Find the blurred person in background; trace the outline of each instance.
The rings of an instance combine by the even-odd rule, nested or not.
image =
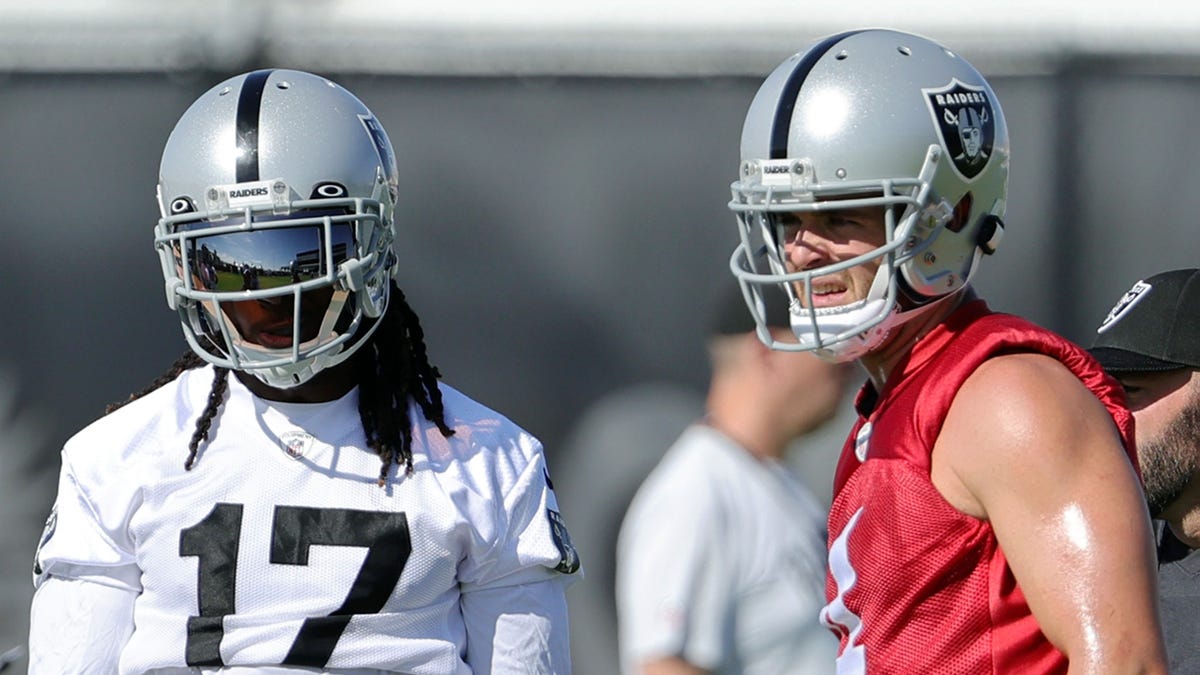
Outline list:
[[[617,600],[622,671],[631,675],[664,675],[694,673],[833,673],[837,641],[819,623],[818,614],[823,601],[824,509],[783,462],[788,445],[832,417],[848,382],[847,368],[809,355],[772,351],[757,336],[738,286],[732,285],[717,306],[708,346],[711,370],[705,417],[685,430],[642,484],[623,521],[617,549]],[[780,293],[769,298],[767,327],[776,339],[785,340],[791,331],[785,297]]]
[[[1200,649],[1196,648],[1200,627],[1200,466],[1200,269],[1180,269],[1160,273],[1139,281],[1120,298],[1099,327],[1090,351],[1105,369],[1122,383],[1134,418],[1139,461],[1155,533],[1158,564],[1158,596],[1171,673],[1200,673]]]
[[[393,250],[397,171],[393,148],[381,124],[352,93],[323,78],[299,71],[263,70],[236,76],[205,92],[181,117],[163,151],[158,189],[161,217],[155,234],[170,306],[178,312],[189,349],[163,376],[75,436],[64,446],[57,499],[36,554],[30,637],[30,673],[244,672],[570,673],[565,588],[580,567],[558,509],[540,442],[509,420],[442,383],[429,361],[420,321],[393,279],[404,271]]]
[[[869,377],[854,403],[858,414],[835,471],[829,530],[825,623],[840,638],[838,673],[1162,673],[1165,657],[1156,603],[1153,542],[1135,462],[1132,421],[1119,387],[1082,348],[1021,318],[992,312],[969,283],[981,260],[1000,245],[1007,197],[1009,138],[1001,106],[984,77],[956,52],[918,35],[871,28],[823,37],[781,63],[763,82],[744,119],[738,177],[731,187],[742,242],[730,260],[764,336],[763,294],[778,288],[789,294],[795,340],[774,342],[776,349],[810,351],[834,362],[858,361]],[[759,273],[765,255],[771,273]]]

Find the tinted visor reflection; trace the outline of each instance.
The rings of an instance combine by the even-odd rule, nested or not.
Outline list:
[[[191,236],[186,241],[191,275],[195,288],[206,291],[228,292],[274,288],[306,281],[323,276],[349,257],[355,250],[351,225],[346,224],[331,226],[332,246],[327,250],[324,226],[297,226],[206,236]]]

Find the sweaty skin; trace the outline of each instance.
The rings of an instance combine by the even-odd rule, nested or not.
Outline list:
[[[1115,427],[1102,404],[1059,361],[1037,354],[1010,354],[989,360],[967,379],[954,400],[933,452],[931,479],[948,502],[963,513],[989,521],[1043,633],[1070,659],[1070,673],[1165,673],[1160,634],[1143,628],[1158,624],[1154,553],[1148,516],[1137,476],[1128,460]]]

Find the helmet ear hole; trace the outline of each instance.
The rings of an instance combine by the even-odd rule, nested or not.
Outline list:
[[[960,232],[967,223],[973,203],[973,198],[972,193],[968,191],[962,197],[954,207],[951,221],[947,224],[946,229],[952,232],[956,233]]]

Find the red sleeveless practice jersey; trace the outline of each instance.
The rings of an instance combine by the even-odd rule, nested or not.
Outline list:
[[[1019,318],[991,312],[982,300],[967,302],[916,344],[910,357],[878,396],[869,382],[857,399],[859,418],[844,447],[835,475],[834,498],[829,519],[829,564],[822,620],[840,636],[838,673],[1066,673],[1068,661],[1042,634],[1010,569],[989,523],[963,514],[947,503],[931,482],[931,452],[951,403],[964,380],[986,359],[1005,353],[1033,352],[1051,355],[1072,371],[1110,410],[1135,465],[1132,416],[1123,406],[1123,392],[1084,350],[1063,338]]]

